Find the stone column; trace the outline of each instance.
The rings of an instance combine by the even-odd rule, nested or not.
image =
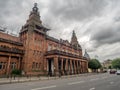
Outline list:
[[[83,62],[83,74],[85,71],[85,64],[83,60],[82,64]]]
[[[48,72],[48,59],[46,58],[44,58],[44,66],[43,64],[44,68],[43,66],[44,71],[44,75],[45,73],[47,76]]]
[[[79,70],[78,59],[77,62],[77,74],[79,74]]]
[[[49,70],[48,63],[48,59],[46,57],[46,67],[47,75]]]
[[[63,66],[63,58],[61,58],[61,69],[62,75],[64,75]]]
[[[74,62],[74,72],[76,75],[76,68],[75,59]]]
[[[55,75],[59,75],[58,66],[58,57],[54,57],[54,71]]]
[[[86,71],[86,62],[84,60],[84,74]]]
[[[83,72],[83,68],[82,61],[80,61],[81,71],[82,74]]]
[[[66,74],[68,74],[68,59],[66,59],[66,65],[65,66]]]
[[[10,68],[11,56],[9,56],[8,61],[7,68],[7,72],[6,72],[8,76],[10,73]]]
[[[86,69],[86,74],[88,71],[88,61],[86,61],[86,67],[85,65]]]
[[[88,61],[86,61],[86,66],[87,64],[86,68],[87,66],[87,73],[88,71]]]
[[[72,74],[74,74],[74,60],[71,61],[72,65]]]
[[[79,65],[79,73],[81,73],[81,68],[80,61],[78,61]]]
[[[18,68],[20,71],[21,67],[20,69],[21,64],[20,66],[21,62],[21,57],[19,57],[18,60]]]
[[[68,59],[68,73],[70,76],[70,59]]]
[[[72,74],[72,60],[70,58],[70,74]]]

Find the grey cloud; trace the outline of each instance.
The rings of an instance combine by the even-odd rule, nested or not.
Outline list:
[[[93,32],[90,40],[92,41],[96,41],[96,46],[100,46],[106,44],[111,44],[120,42],[120,23],[117,24],[117,26],[115,22],[107,26],[103,25],[102,27],[98,27],[99,30],[97,30],[95,31],[94,29],[94,34]]]
[[[101,15],[101,13],[104,9],[104,8],[107,4],[108,3],[104,0],[100,1],[102,0],[59,0],[61,1],[52,0],[52,2],[50,4],[49,12],[50,10],[52,14],[58,18],[60,18],[64,20],[68,20],[70,21],[75,20],[80,21],[94,17]]]
[[[107,46],[111,46],[111,44],[119,43],[120,39],[120,11],[119,7],[120,1],[118,0],[45,0],[41,1],[37,1],[39,2],[38,5],[41,17],[41,21],[42,20],[44,25],[53,30],[50,30],[52,31],[47,33],[51,34],[50,36],[62,38],[67,39],[69,40],[71,37],[71,33],[74,28],[76,30],[76,34],[78,38],[79,42],[83,36],[89,37],[87,36],[90,35],[91,35],[90,41],[87,43],[85,43],[83,38],[82,42],[83,41],[84,42],[83,45],[82,46],[87,49],[87,45],[89,47],[88,52],[92,53],[94,57],[95,53],[99,54],[100,53],[96,50],[102,46],[106,45]],[[8,27],[8,29],[12,29],[16,31],[19,31],[19,28],[17,27],[21,27],[25,22],[28,17],[30,11],[33,6],[33,3],[35,3],[31,0],[1,0],[0,3],[0,12],[1,10],[0,17],[0,24],[4,26],[5,25],[9,26]],[[112,16],[109,20],[105,18],[103,17],[106,17],[106,15],[110,15]],[[109,56],[106,55],[106,56],[101,55],[102,59],[104,57],[108,58]],[[114,51],[109,55],[113,54],[114,56],[114,52],[117,52],[118,51]],[[99,18],[103,18],[105,19],[99,21],[99,20]],[[118,45],[113,46],[116,47],[114,46],[118,47]],[[106,51],[108,50],[110,49],[106,49]],[[113,47],[110,48],[114,49]],[[94,21],[97,20],[98,20],[98,21]]]
[[[26,11],[30,12],[29,11],[31,10],[28,10],[28,7],[30,7],[30,5],[34,5],[30,2],[27,1],[29,0],[24,1],[26,0],[1,0],[0,3],[0,12],[1,10],[0,17],[0,25],[4,27],[4,26],[8,28],[10,31],[12,29],[16,31],[20,31],[18,30],[16,30],[14,29],[22,26],[22,24],[25,24],[23,22],[27,16],[27,12]]]
[[[87,20],[88,23],[90,19],[91,20],[93,19],[91,18],[98,17],[103,14],[102,13],[104,9],[107,5],[107,2],[104,0],[100,1],[102,0],[51,0],[48,6],[49,7],[44,19],[43,19],[45,22],[46,26],[50,27],[52,32],[57,31],[61,33],[62,33],[63,29],[67,28],[71,28],[70,29],[69,33],[70,32],[74,29],[75,29],[74,23],[75,24],[77,25],[75,26],[79,26],[79,23],[83,21]],[[82,32],[78,32],[79,35]],[[58,36],[57,33],[54,35]],[[78,22],[77,24],[75,23]],[[82,31],[82,28],[81,29]]]

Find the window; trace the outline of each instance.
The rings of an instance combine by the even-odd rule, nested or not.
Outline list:
[[[13,62],[11,64],[11,69],[15,69],[16,68],[16,64],[17,63]]]
[[[39,69],[41,65],[41,64],[40,62],[39,65]]]
[[[2,62],[0,62],[0,69],[2,69]]]
[[[39,63],[35,62],[32,63],[32,68],[33,70],[37,70],[39,67]]]
[[[32,65],[32,69],[36,68],[35,67],[35,62],[33,62]]]
[[[5,69],[6,63],[5,61],[3,64],[3,69]]]
[[[50,51],[52,47],[51,45],[48,45],[48,51]]]
[[[36,63],[36,68],[38,68],[38,63]]]

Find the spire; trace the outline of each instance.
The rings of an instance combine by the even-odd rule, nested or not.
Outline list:
[[[89,53],[88,55],[86,48],[85,51],[84,57],[88,59],[86,60],[90,60],[90,58]]]
[[[74,45],[78,45],[78,43],[76,35],[74,29],[72,35],[71,40],[71,44]]]
[[[73,31],[71,39],[71,45],[75,47],[73,48],[80,49],[81,49],[81,47],[78,42],[75,31],[73,29]]]
[[[73,34],[72,34],[75,38],[76,36],[75,31],[73,29]]]
[[[30,15],[30,16],[34,14],[35,15],[40,16],[39,13],[39,11],[37,10],[39,10],[37,6],[37,3],[34,3],[34,7],[33,7],[31,12]]]
[[[34,5],[31,12],[30,13],[28,21],[34,21],[40,23],[38,24],[42,24],[42,21],[40,19],[39,9],[36,2],[35,4],[34,2]]]

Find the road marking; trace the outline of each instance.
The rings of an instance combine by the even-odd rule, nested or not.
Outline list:
[[[68,83],[68,85],[72,85],[82,83],[86,81],[78,81],[80,82],[76,82]]]
[[[33,90],[38,90],[51,88],[55,88],[57,86],[55,85],[51,86],[50,86],[38,88],[30,89]]]
[[[90,79],[90,81],[95,81],[100,79],[98,78],[94,78],[96,79]]]
[[[95,90],[95,88],[91,88],[88,90]]]
[[[103,77],[103,79],[104,79],[108,77]]]
[[[110,84],[113,84],[115,82],[110,82]]]

